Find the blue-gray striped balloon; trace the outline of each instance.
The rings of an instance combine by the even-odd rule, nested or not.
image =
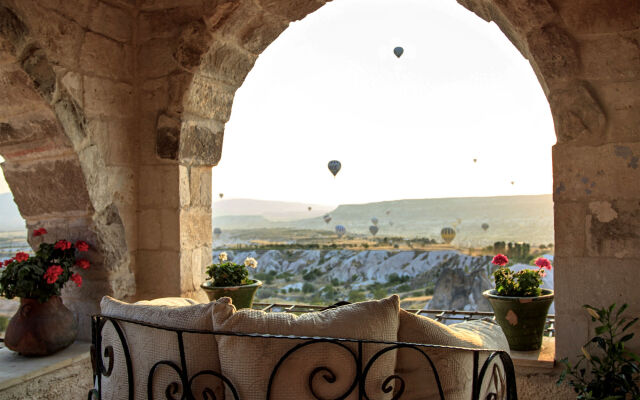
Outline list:
[[[339,238],[341,238],[346,232],[346,228],[342,225],[336,225],[335,227],[335,231]]]
[[[336,160],[331,160],[328,164],[328,168],[333,175],[335,177],[340,170],[341,169],[341,165],[340,161]]]
[[[379,229],[378,226],[374,225],[371,225],[369,228],[370,233],[374,236],[376,235]]]
[[[402,55],[404,51],[402,47],[395,47],[393,51],[396,56],[396,57],[400,58]]]

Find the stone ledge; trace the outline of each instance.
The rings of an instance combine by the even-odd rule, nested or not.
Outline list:
[[[529,370],[534,369],[539,369],[540,371],[553,369],[555,365],[555,337],[543,337],[543,341],[541,349],[533,351],[510,351],[510,354],[513,361],[516,374],[521,370],[525,369]]]
[[[35,358],[24,357],[6,348],[0,349],[0,398],[3,392],[17,385],[26,383],[44,375],[70,367],[75,364],[90,363],[90,342],[77,341],[64,350],[49,356]],[[87,374],[92,374],[89,370]]]

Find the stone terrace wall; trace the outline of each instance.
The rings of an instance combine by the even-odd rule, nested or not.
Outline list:
[[[23,52],[12,52],[14,60],[7,63],[27,74],[49,110],[48,125],[46,137],[57,140],[57,155],[46,162],[55,180],[84,180],[87,200],[82,204],[76,199],[60,202],[85,214],[84,228],[96,235],[107,276],[107,286],[88,286],[92,293],[113,293],[119,297],[137,298],[173,295],[198,296],[203,267],[211,260],[211,169],[220,159],[225,124],[229,118],[234,95],[262,51],[290,24],[325,4],[320,0],[39,0],[0,0],[0,4],[15,14],[42,55],[26,65]],[[591,327],[580,305],[629,302],[631,314],[640,315],[640,297],[635,289],[640,253],[640,194],[638,162],[640,155],[640,2],[623,0],[458,0],[464,6],[487,21],[494,21],[531,64],[549,101],[558,139],[553,151],[556,247],[557,347],[560,356],[577,354]],[[24,179],[10,176],[28,175],[27,156],[18,153],[3,166],[22,212],[28,215],[30,204]],[[4,103],[0,103],[0,115],[13,131],[22,129],[17,115]],[[39,61],[46,59],[54,73],[38,82]],[[53,220],[67,214],[51,206],[47,213]],[[4,29],[5,47],[17,36]],[[26,117],[36,138],[36,116]],[[18,91],[20,79],[6,84]],[[51,163],[55,157],[62,157],[66,162]],[[85,197],[77,183],[78,199]],[[22,147],[36,149],[35,141]]]

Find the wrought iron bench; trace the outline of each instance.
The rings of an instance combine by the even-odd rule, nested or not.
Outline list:
[[[423,344],[323,337],[293,336],[228,332],[215,332],[200,330],[183,330],[131,320],[97,315],[92,318],[92,341],[91,352],[95,387],[88,393],[88,400],[102,399],[103,377],[108,377],[113,373],[115,352],[112,346],[103,345],[102,331],[106,324],[112,324],[122,347],[127,371],[127,392],[119,394],[119,398],[134,399],[134,374],[130,351],[121,323],[131,323],[175,333],[175,344],[179,351],[179,364],[170,360],[157,361],[148,372],[147,398],[153,399],[153,382],[155,373],[160,366],[172,368],[178,378],[164,389],[166,399],[178,398],[188,400],[199,398],[206,399],[217,399],[213,389],[206,387],[199,393],[195,393],[192,387],[195,378],[204,376],[216,382],[223,382],[227,390],[227,399],[241,400],[233,383],[219,371],[208,370],[191,371],[188,364],[182,335],[188,334],[230,336],[285,341],[292,341],[292,347],[283,354],[271,372],[268,387],[259,390],[264,393],[264,398],[279,400],[272,393],[273,384],[279,379],[288,379],[280,374],[282,365],[300,349],[322,343],[339,347],[347,351],[353,359],[354,379],[346,391],[336,399],[353,398],[371,400],[376,399],[366,392],[367,377],[374,363],[387,352],[406,348],[421,353],[425,360],[425,377],[435,380],[440,399],[445,399],[440,376],[429,354],[436,349],[440,351],[467,351],[473,359],[472,384],[472,400],[517,399],[516,385],[513,364],[509,355],[503,351]],[[316,365],[306,380],[309,399],[326,400],[318,386],[334,383],[337,377],[332,369],[323,365]],[[381,389],[383,398],[401,399],[410,382],[406,382],[400,374],[395,373],[383,380]],[[364,348],[371,345],[376,345],[376,352],[366,360]]]

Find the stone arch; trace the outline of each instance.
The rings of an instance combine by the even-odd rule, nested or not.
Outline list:
[[[0,85],[3,96],[0,100],[0,153],[5,159],[2,169],[20,212],[26,222],[31,246],[36,248],[41,241],[30,236],[34,228],[44,227],[49,231],[44,240],[53,241],[58,239],[85,240],[93,246],[88,255],[93,267],[81,273],[84,280],[82,289],[67,285],[63,292],[64,301],[75,313],[80,323],[80,337],[87,339],[90,333],[90,315],[99,312],[98,303],[104,293],[122,297],[132,293],[131,283],[121,282],[127,274],[129,257],[124,239],[124,227],[114,203],[105,205],[95,199],[96,187],[101,178],[100,160],[86,159],[92,145],[86,140],[87,122],[83,111],[69,91],[45,52],[31,36],[27,27],[11,10],[0,6]]]
[[[628,302],[635,314],[640,314],[640,298],[632,288],[620,290],[634,270],[634,259],[639,256],[640,233],[640,192],[628,186],[638,178],[637,166],[640,113],[640,9],[630,1],[594,2],[588,6],[576,1],[534,0],[457,0],[460,4],[487,21],[494,21],[530,63],[550,104],[558,141],[553,150],[556,245],[556,271],[557,349],[560,356],[579,354],[578,343],[587,340],[589,321],[580,306],[585,303],[605,305],[615,302]],[[172,143],[171,157],[186,169],[217,164],[220,157],[225,124],[229,117],[235,91],[240,86],[259,55],[292,21],[298,20],[322,6],[324,1],[267,0],[249,1],[205,2],[202,14],[188,16],[187,8],[164,10],[165,16],[172,14],[177,22],[170,53],[175,70],[180,71],[181,90],[171,96],[166,109],[176,113],[160,117],[157,128],[158,143]],[[590,287],[591,280],[583,280],[585,270],[603,288],[594,292]],[[600,265],[612,263],[605,274]],[[188,179],[180,184],[189,187]]]

